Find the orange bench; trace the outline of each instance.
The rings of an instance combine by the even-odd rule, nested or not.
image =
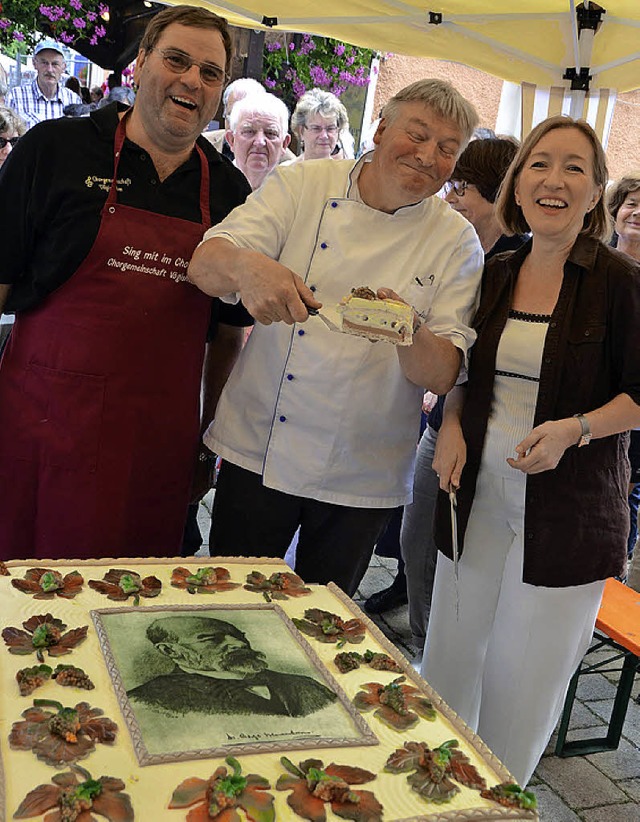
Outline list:
[[[619,743],[636,672],[640,669],[640,594],[614,579],[607,579],[602,601],[595,627],[594,637],[596,641],[589,649],[570,683],[560,723],[555,753],[562,757],[587,754],[617,749]],[[594,673],[607,673],[612,671],[621,672],[606,736],[567,742],[566,738],[579,677],[583,674]],[[611,648],[612,655],[603,660],[589,664],[588,656],[603,648]],[[614,668],[604,667],[621,661],[623,666]]]

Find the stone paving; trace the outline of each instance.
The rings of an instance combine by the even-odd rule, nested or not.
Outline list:
[[[640,822],[640,703],[640,675],[637,674],[619,748],[615,751],[560,759],[554,754],[555,734],[530,784],[537,794],[541,822]],[[597,728],[604,729],[612,707],[618,676],[614,673],[595,673],[581,678],[568,735],[569,740],[601,735]],[[419,650],[412,646],[408,620],[407,606],[404,606],[372,618],[389,639],[411,660]],[[369,595],[390,585],[395,575],[396,561],[374,556],[354,600],[360,606]],[[208,535],[211,501],[210,494],[200,506],[199,519],[203,535]],[[640,591],[640,561],[638,561],[629,582]],[[202,553],[209,551],[205,544]]]
[[[554,753],[556,733],[552,738],[530,784],[537,794],[541,822],[640,822],[640,706],[636,701],[640,696],[640,675],[636,677],[620,744],[616,751],[560,759]],[[593,673],[580,679],[567,739],[577,739],[603,735],[614,700],[617,674]],[[379,616],[371,617],[386,635],[407,657],[412,658],[418,650],[412,646],[406,605]],[[354,599],[360,607],[369,595],[390,585],[395,573],[396,561],[375,556]],[[640,590],[640,562],[631,582]]]

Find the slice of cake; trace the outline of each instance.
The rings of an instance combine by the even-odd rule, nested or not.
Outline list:
[[[365,337],[371,340],[382,340],[398,345],[412,345],[413,313],[412,307],[400,301],[388,299],[378,299],[374,291],[367,287],[352,288],[351,294],[341,300],[337,307],[338,312],[342,315],[342,332]]]

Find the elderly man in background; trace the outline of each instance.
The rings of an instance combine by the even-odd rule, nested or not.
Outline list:
[[[60,81],[66,67],[64,55],[60,46],[52,40],[42,40],[36,46],[33,56],[33,64],[37,75],[33,82],[28,85],[11,89],[6,96],[6,105],[16,111],[26,122],[28,129],[42,121],[56,119],[62,117],[64,107],[71,104],[81,104],[82,100],[80,96],[66,87]]]
[[[258,322],[221,397],[214,424],[204,441],[224,459],[216,491],[211,554],[282,556],[300,525],[296,569],[306,581],[324,583],[333,580],[352,596],[365,572],[375,543],[394,508],[409,502],[424,387],[441,394],[453,385],[475,335],[470,327],[482,266],[482,250],[472,226],[436,195],[451,173],[478,122],[476,111],[449,83],[424,79],[400,91],[386,106],[375,138],[376,150],[357,161],[331,159],[296,163],[272,173],[258,192],[206,236],[192,258],[188,276],[208,294],[239,294]],[[309,320],[308,307],[335,306],[352,287],[368,284],[382,297],[400,298],[415,308],[412,345],[395,347],[328,330],[319,318]]]
[[[280,163],[291,140],[288,130],[289,113],[287,107],[280,99],[269,93],[246,96],[236,104],[230,117],[230,127],[226,134],[227,141],[234,153],[234,164],[242,171],[254,190],[260,187],[269,173]]]
[[[224,128],[211,131],[204,132],[203,136],[222,154],[232,160],[234,159],[234,153],[227,141],[226,135],[231,126],[230,118],[234,105],[246,96],[267,93],[265,88],[257,80],[250,78],[239,78],[228,85],[224,90],[222,99],[223,107]]]
[[[0,277],[0,307],[16,313],[16,321],[0,363],[0,559],[165,555],[176,555],[180,547],[200,438],[200,385],[207,334],[216,318],[220,321],[213,364],[221,387],[240,347],[243,327],[251,318],[207,298],[186,280],[187,263],[204,232],[244,200],[250,189],[243,175],[199,136],[219,105],[231,47],[226,21],[205,9],[183,5],[163,10],[150,21],[141,42],[134,75],[139,90],[133,108],[108,105],[83,118],[38,124],[22,138],[0,171],[0,224],[8,237]]]

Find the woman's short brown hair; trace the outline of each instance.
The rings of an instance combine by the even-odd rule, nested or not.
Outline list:
[[[163,31],[170,25],[174,23],[195,28],[212,29],[219,31],[223,41],[226,57],[226,68],[229,64],[231,57],[231,41],[226,20],[205,8],[185,5],[180,5],[164,9],[153,17],[147,26],[141,40],[139,48],[147,53],[155,47]]]
[[[592,174],[594,182],[604,192],[608,177],[605,153],[595,132],[585,120],[578,120],[559,114],[540,123],[527,135],[506,174],[496,202],[496,215],[504,231],[509,234],[524,234],[530,230],[523,213],[515,198],[515,189],[518,179],[526,161],[535,147],[544,136],[552,131],[562,128],[572,128],[581,132],[590,142],[593,152],[593,161]],[[604,241],[610,235],[610,220],[601,195],[593,209],[585,215],[581,233]]]
[[[494,203],[501,183],[510,164],[518,151],[519,143],[513,138],[492,137],[472,140],[459,157],[451,176],[452,180],[466,182],[475,186],[483,198],[489,202]]]

